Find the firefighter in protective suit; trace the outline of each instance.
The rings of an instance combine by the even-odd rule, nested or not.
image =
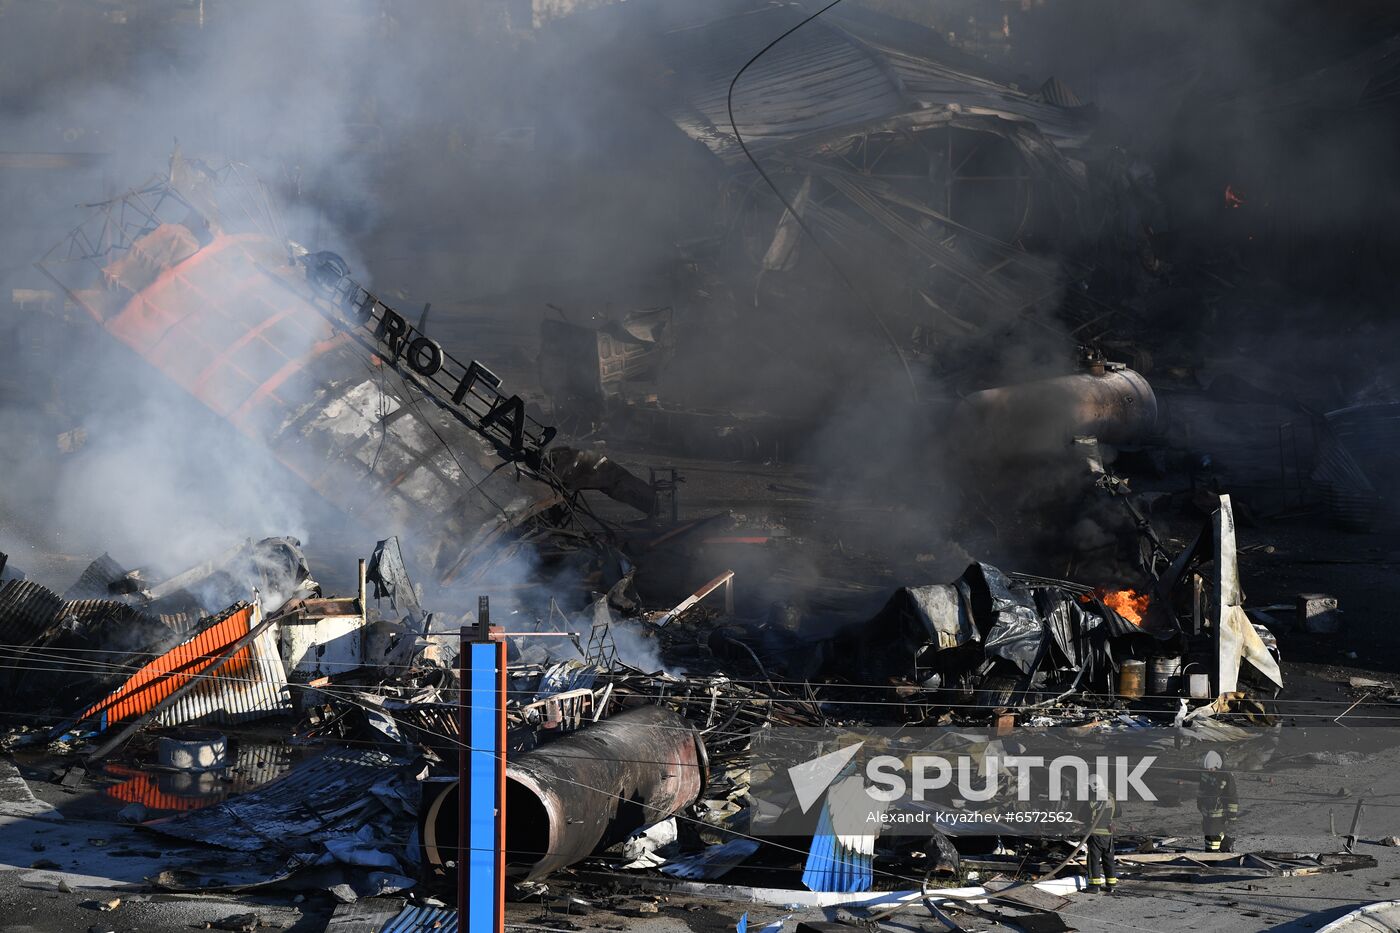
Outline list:
[[[1087,842],[1088,882],[1090,888],[1100,893],[1113,894],[1118,881],[1114,856],[1113,821],[1116,814],[1116,805],[1101,776],[1095,774],[1090,778],[1089,787],[1091,799],[1089,803],[1090,831]]]
[[[1239,815],[1239,803],[1237,787],[1233,774],[1223,770],[1223,759],[1217,751],[1210,751],[1203,757],[1198,792],[1198,808],[1202,815],[1202,829],[1207,851],[1232,851],[1234,842],[1233,834]]]

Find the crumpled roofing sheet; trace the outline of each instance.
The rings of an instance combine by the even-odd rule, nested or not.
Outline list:
[[[244,852],[257,852],[268,848],[292,852],[314,833],[356,819],[364,809],[378,801],[369,791],[376,783],[392,775],[404,762],[377,750],[337,748],[303,762],[278,779],[258,789],[204,809],[167,820],[144,824],[158,833]]]
[[[140,668],[116,690],[81,713],[78,722],[96,719],[100,730],[150,712],[196,677],[205,680],[158,714],[157,721],[165,726],[199,721],[232,724],[291,709],[286,676],[278,649],[276,625],[271,625],[210,674],[205,674],[226,651],[262,621],[260,609],[255,605],[243,604],[233,607],[185,641]]]
[[[734,117],[749,148],[760,149],[864,121],[917,109],[877,58],[843,31],[818,18],[774,47],[744,73],[734,91]],[[771,6],[672,32],[666,37],[682,95],[670,115],[679,127],[725,161],[736,162],[744,158],[731,130],[727,110],[728,85],[745,62],[803,15],[794,7]]]
[[[1083,144],[1092,126],[1081,114],[1004,85],[950,68],[879,36],[864,37],[854,22],[822,16],[783,39],[749,67],[735,86],[733,98],[735,122],[751,151],[767,151],[801,140],[815,143],[866,124],[906,114],[944,110],[1034,125],[1058,146],[1069,148]],[[751,57],[809,13],[800,6],[777,4],[670,31],[666,36],[668,62],[675,75],[675,95],[667,113],[678,127],[726,163],[741,163],[745,158],[731,129],[727,106],[730,81]]]
[[[119,681],[127,665],[139,664],[172,641],[170,630],[148,614],[118,601],[95,599],[67,601],[50,590],[29,580],[12,580],[0,585],[0,690],[19,706],[31,699],[42,705],[72,701],[74,707]]]

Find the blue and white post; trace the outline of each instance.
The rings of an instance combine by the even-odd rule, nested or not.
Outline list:
[[[502,631],[490,625],[488,596],[480,596],[477,624],[461,627],[459,660],[461,741],[459,745],[457,895],[459,933],[504,933],[505,849],[505,762],[506,650]]]

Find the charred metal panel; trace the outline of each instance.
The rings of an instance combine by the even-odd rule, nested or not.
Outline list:
[[[904,93],[897,80],[865,46],[824,19],[815,20],[773,48],[749,68],[735,87],[732,107],[739,130],[751,150],[759,151],[801,138],[916,109],[918,105]],[[794,6],[772,6],[751,12],[717,19],[697,27],[676,30],[669,35],[668,59],[674,62],[679,98],[670,115],[678,127],[728,163],[745,159],[731,129],[728,114],[728,88],[734,76],[751,57],[806,14]]]
[[[1094,124],[1086,109],[1056,106],[1032,94],[948,67],[927,56],[938,39],[920,43],[920,28],[903,22],[897,31],[881,30],[855,16],[823,17],[811,21],[767,52],[747,69],[733,90],[734,119],[750,150],[759,153],[797,144],[812,150],[850,130],[914,113],[935,119],[992,120],[1039,129],[1057,146],[1072,148],[1084,144]],[[666,55],[676,75],[669,115],[678,128],[730,165],[746,159],[733,133],[728,116],[728,89],[735,74],[753,55],[808,14],[798,6],[774,5],[671,31]]]
[[[61,597],[37,583],[15,579],[0,586],[0,640],[6,645],[29,645],[39,640],[58,615],[64,601]]]
[[[98,599],[110,597],[116,592],[115,588],[126,576],[128,572],[105,552],[87,567],[78,580],[64,594],[64,599]]]
[[[40,267],[111,334],[275,456],[286,467],[334,505],[382,532],[430,528],[441,533],[411,539],[433,549],[424,556],[441,570],[455,565],[470,541],[483,529],[520,512],[549,493],[548,486],[500,468],[499,453],[485,437],[421,396],[391,359],[320,307],[328,301],[307,278],[307,266],[294,260],[297,248],[279,238],[273,222],[234,232],[221,226],[223,219],[248,213],[226,209],[218,216],[210,205],[187,197],[165,178],[124,199],[97,206],[92,219],[46,256]],[[542,434],[523,415],[518,420],[539,447]],[[501,431],[513,425],[504,413],[487,411]],[[499,394],[477,389],[486,404]],[[393,312],[376,303],[382,321]]]
[[[171,631],[155,618],[123,603],[107,600],[66,601],[46,588],[30,581],[9,581],[0,587],[0,642],[8,646],[0,659],[0,692],[17,705],[37,704],[38,708],[70,702],[70,710],[121,679],[123,673],[147,660],[151,653],[171,644]]]

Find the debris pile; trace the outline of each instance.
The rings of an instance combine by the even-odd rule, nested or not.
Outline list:
[[[829,796],[809,849],[752,834],[755,737],[775,728],[1060,725],[1086,730],[1158,729],[1192,743],[1241,742],[1241,697],[1268,698],[1280,687],[1277,663],[1231,597],[1230,501],[1225,496],[1198,542],[1178,556],[1150,594],[1131,595],[1014,573],[976,562],[954,582],[899,587],[879,611],[818,641],[797,642],[773,625],[736,617],[729,571],[668,610],[647,610],[635,597],[631,576],[572,616],[558,609],[505,636],[510,660],[506,676],[506,864],[520,897],[531,897],[567,869],[578,883],[597,884],[599,869],[658,884],[705,886],[728,876],[762,876],[804,851],[803,885],[816,892],[881,891],[931,857],[903,840],[872,833],[847,839],[830,822],[840,800]],[[96,784],[144,831],[229,853],[227,870],[171,868],[153,882],[170,891],[277,885],[327,891],[342,901],[409,891],[446,894],[458,852],[458,760],[464,745],[457,635],[433,622],[456,613],[423,605],[396,539],[383,539],[360,565],[360,591],[342,598],[322,594],[295,539],[279,538],[244,545],[168,580],[153,581],[104,557],[88,568],[68,595],[102,596],[78,602],[18,579],[0,589],[0,625],[10,636],[0,690],[29,701],[36,718],[13,725],[6,744],[23,758],[50,761],[70,789]],[[1015,855],[988,856],[935,832],[941,876],[949,889],[992,870],[1024,879],[1073,850],[1055,839],[1024,841]],[[620,660],[615,641],[629,626],[646,632],[667,669],[641,669]],[[204,601],[242,583],[248,597],[211,612]],[[759,883],[753,896],[777,899],[797,892]],[[1190,670],[1207,671],[1210,690],[1196,689]]]
[[[281,886],[327,893],[342,902],[405,892],[446,897],[462,851],[459,785],[468,748],[463,596],[480,595],[479,624],[486,625],[492,597],[510,607],[504,715],[504,861],[518,898],[541,898],[559,882],[716,893],[728,878],[752,900],[789,904],[805,889],[823,905],[891,891],[890,911],[909,901],[908,879],[923,876],[918,900],[964,906],[970,896],[1044,913],[1054,873],[1077,856],[1074,837],[1022,838],[1011,847],[937,829],[919,839],[841,828],[841,815],[864,790],[837,780],[798,838],[751,833],[767,804],[757,792],[756,736],[783,729],[1062,726],[1082,735],[1160,732],[1179,745],[1246,742],[1239,724],[1272,724],[1268,702],[1284,685],[1274,636],[1245,612],[1230,495],[1197,495],[1207,516],[1192,541],[1172,554],[1129,489],[1104,463],[1107,444],[1132,444],[1155,429],[1159,403],[1145,377],[1090,350],[1072,375],[970,393],[940,415],[943,429],[969,436],[969,463],[1053,455],[1070,464],[1078,495],[1125,521],[1128,559],[1089,583],[1022,573],[974,560],[952,582],[916,578],[896,587],[856,585],[833,603],[735,602],[746,571],[727,568],[696,589],[677,589],[697,548],[771,544],[724,514],[681,520],[678,470],[652,468],[646,481],[597,447],[569,447],[481,362],[465,363],[354,279],[340,257],[279,241],[258,189],[234,165],[218,171],[175,152],[167,175],[96,209],[103,249],[80,227],[42,266],[100,326],[264,448],[358,523],[393,530],[357,566],[354,592],[325,594],[296,538],[249,541],[166,579],[99,557],[62,596],[12,573],[0,587],[0,697],[32,714],[13,723],[5,743],[73,791],[93,784],[143,831],[220,852],[162,870],[151,883],[170,891]],[[574,434],[639,411],[637,400],[677,351],[673,311],[657,308],[594,327],[548,320],[541,336],[541,385]],[[794,164],[879,217],[913,204],[834,170],[793,149]],[[968,300],[1001,302],[1027,281],[974,276],[970,257],[919,234],[949,274],[979,283]],[[1063,156],[1025,121],[993,131],[1030,160],[1063,169]],[[932,131],[922,110],[880,135]],[[600,491],[626,518],[596,510],[587,493]],[[1257,854],[1242,872],[1294,864]],[[692,411],[674,424],[677,437],[695,436]],[[198,302],[192,314],[187,293],[240,298]],[[431,576],[416,584],[408,568],[421,560]],[[1144,838],[1135,851],[1149,853],[1171,844]],[[730,157],[722,138],[705,136],[719,158]],[[431,540],[398,542],[431,526]],[[670,434],[643,427],[664,448]]]
[[[466,929],[450,906],[472,867],[499,856],[510,898],[565,930],[574,911],[640,917],[708,898],[726,928],[748,929],[748,907],[827,912],[820,930],[867,928],[920,909],[950,931],[995,924],[1063,931],[1076,892],[1133,881],[1252,881],[1374,869],[1360,827],[1383,775],[1319,794],[1290,767],[1346,777],[1381,741],[1310,748],[1310,729],[1400,701],[1394,678],[1351,676],[1344,698],[1311,698],[1314,656],[1286,665],[1280,644],[1331,657],[1351,643],[1351,607],[1320,581],[1247,602],[1242,570],[1280,565],[1250,530],[1320,512],[1351,533],[1389,529],[1400,515],[1400,405],[1385,388],[1313,405],[1276,372],[1182,335],[1220,259],[1176,271],[1163,257],[1155,177],[1063,80],[996,80],[953,52],[954,38],[863,10],[812,19],[796,4],[770,4],[678,24],[654,10],[646,133],[671,134],[699,164],[708,222],[671,250],[673,301],[509,315],[528,348],[502,351],[473,317],[470,342],[337,253],[290,239],[269,188],[242,163],[208,164],[179,150],[149,182],[100,203],[35,265],[57,291],[16,290],[13,307],[67,339],[80,327],[128,367],[147,367],[338,522],[331,534],[305,534],[291,518],[203,543],[184,569],[84,556],[35,582],[0,555],[0,823],[98,819],[112,830],[90,846],[133,861],[131,884],[170,894],[278,892],[336,905],[328,929]],[[1282,800],[1329,825],[1294,851],[1284,830],[1240,829]],[[54,431],[51,457],[87,457],[88,428],[71,416]],[[499,806],[482,806],[481,758],[499,769]],[[1227,184],[1224,210],[1249,217],[1260,201]],[[1108,759],[1110,747],[1158,764],[1150,778]],[[536,20],[568,19],[574,3],[536,4]],[[263,920],[245,911],[210,924],[256,931]],[[841,360],[861,333],[884,357]],[[606,24],[636,5],[580,4]],[[801,24],[801,40],[754,52]],[[504,660],[474,667],[482,646]]]

